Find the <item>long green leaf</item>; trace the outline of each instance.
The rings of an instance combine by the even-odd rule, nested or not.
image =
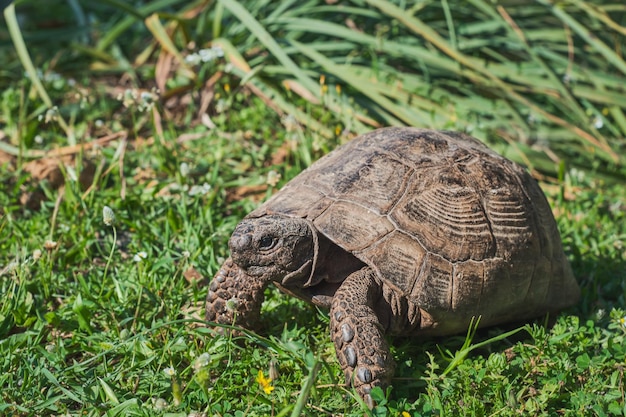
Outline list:
[[[19,58],[32,83],[39,96],[48,108],[52,110],[53,104],[46,90],[40,80],[23,38],[15,12],[15,5],[11,4],[4,9],[4,17]],[[75,145],[76,141],[73,129],[70,128],[59,113],[56,118],[60,126],[65,132],[69,145]]]
[[[290,70],[294,77],[313,95],[318,95],[316,91],[319,87],[314,81],[307,77],[295,62],[288,56],[277,42],[257,20],[238,2],[234,0],[220,0],[221,4],[246,25],[246,26],[259,40],[280,63]]]

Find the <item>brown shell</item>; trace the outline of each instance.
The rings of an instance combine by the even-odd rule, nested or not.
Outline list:
[[[571,305],[578,297],[579,290],[563,251],[559,234],[549,205],[537,183],[522,167],[498,155],[476,140],[464,134],[411,128],[385,128],[363,135],[325,156],[295,178],[267,202],[247,217],[256,217],[277,213],[309,219],[320,233],[373,268],[379,275],[383,283],[425,310],[442,326],[436,333],[462,330],[467,323],[458,317],[482,316],[482,324],[524,319]]]

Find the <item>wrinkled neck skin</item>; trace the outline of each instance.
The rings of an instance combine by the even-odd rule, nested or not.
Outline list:
[[[337,246],[322,234],[318,234],[317,249],[315,254],[313,268],[310,273],[308,280],[300,285],[289,285],[290,281],[276,282],[275,284],[281,291],[322,308],[330,308],[332,300],[337,290],[349,275],[359,270],[367,265],[349,253]],[[290,282],[296,282],[295,279]]]

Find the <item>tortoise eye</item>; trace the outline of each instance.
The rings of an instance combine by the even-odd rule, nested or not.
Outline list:
[[[275,243],[275,239],[271,236],[264,236],[260,239],[259,244],[259,248],[262,249],[269,249],[273,247]]]

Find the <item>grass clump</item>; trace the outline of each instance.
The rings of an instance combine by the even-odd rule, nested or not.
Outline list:
[[[623,5],[604,2],[570,2],[558,7],[548,3],[421,2],[402,11],[400,2],[356,1],[334,5],[323,2],[162,1],[132,6],[118,2],[87,3],[51,1],[51,9],[65,12],[56,30],[26,0],[15,5],[18,27],[35,72],[25,78],[8,33],[0,32],[0,52],[9,66],[0,70],[0,165],[0,385],[0,415],[278,416],[319,415],[433,416],[438,415],[626,415],[624,388],[626,317],[626,195],[624,191],[621,54]],[[227,239],[239,219],[313,161],[353,135],[378,125],[402,123],[467,130],[490,141],[500,153],[528,163],[540,179],[553,207],[565,247],[584,292],[580,304],[545,323],[545,318],[510,329],[496,328],[439,340],[397,339],[393,345],[399,367],[390,392],[374,391],[378,406],[368,411],[344,383],[327,330],[328,314],[269,289],[263,309],[264,327],[258,332],[223,338],[203,325],[203,302],[209,280],[227,255]],[[37,76],[50,102],[32,83]],[[95,23],[86,30],[80,15]],[[593,28],[594,40],[579,28]]]

